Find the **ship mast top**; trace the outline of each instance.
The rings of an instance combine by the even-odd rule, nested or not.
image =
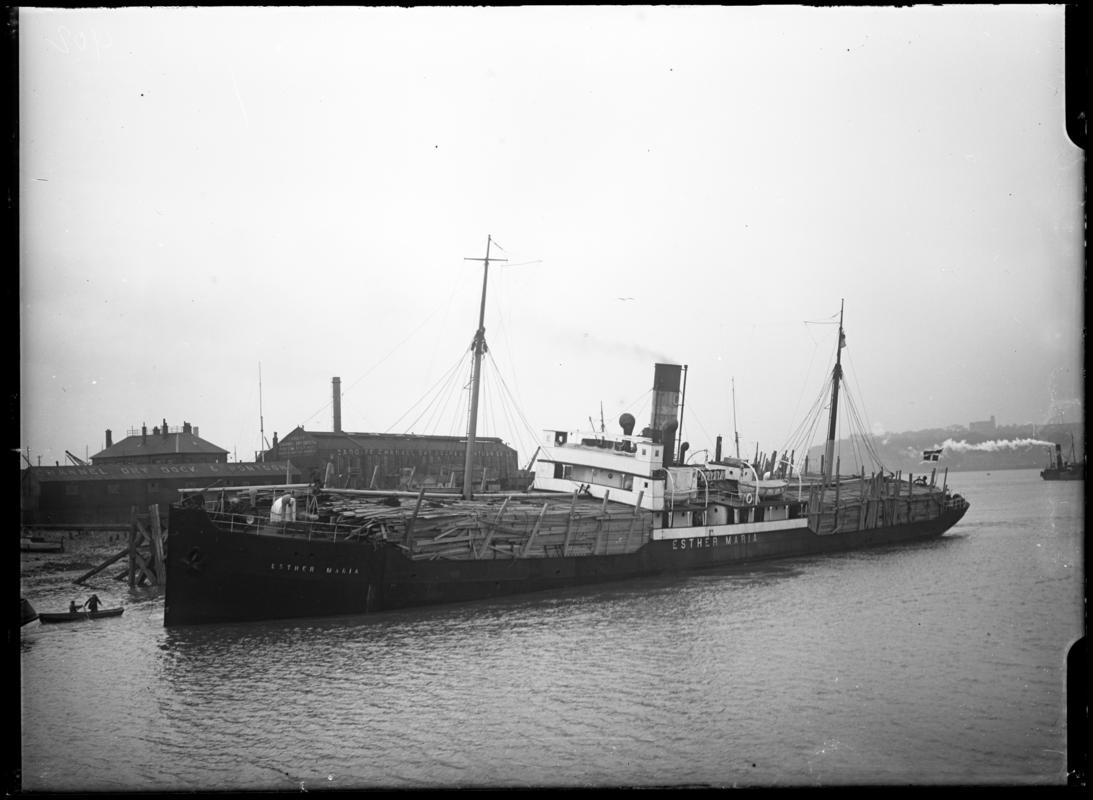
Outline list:
[[[739,436],[737,428],[736,410],[735,391],[735,380],[733,377],[731,386],[732,388],[733,416],[735,450],[736,458],[740,459],[739,442]]]
[[[828,432],[823,470],[824,484],[830,482],[833,469],[834,446],[835,440],[837,419],[838,389],[842,378],[841,351],[845,344],[845,339],[843,327],[843,315],[844,301],[840,301],[838,344],[832,382],[832,394],[830,406]]]
[[[493,236],[488,236],[485,258],[467,258],[463,260],[482,261],[484,265],[482,289],[478,327],[471,346],[474,354],[471,387],[471,395],[464,469],[464,477],[462,495],[464,499],[472,499],[472,474],[477,424],[481,368],[481,359],[486,350],[484,323],[484,317],[488,276],[488,268],[491,260],[490,251]],[[494,258],[493,261],[507,261],[507,259]]]

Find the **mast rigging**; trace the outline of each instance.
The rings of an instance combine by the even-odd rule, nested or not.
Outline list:
[[[825,451],[825,458],[823,470],[824,484],[830,482],[832,471],[837,420],[838,392],[840,382],[842,378],[841,351],[845,344],[845,338],[843,328],[843,317],[844,299],[840,303],[839,328],[836,361],[833,372],[831,401],[830,406],[828,433]]]
[[[473,459],[476,434],[480,386],[481,364],[482,357],[486,350],[484,323],[484,316],[492,236],[488,236],[486,254],[484,258],[467,258],[463,260],[482,261],[484,265],[479,321],[472,345],[474,355],[472,371],[471,393],[464,470],[464,478],[462,495],[464,499],[472,499],[472,477]],[[507,259],[495,259],[493,261],[507,261]]]

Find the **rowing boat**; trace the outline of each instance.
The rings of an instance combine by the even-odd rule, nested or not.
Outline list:
[[[82,610],[71,612],[53,613],[39,612],[38,617],[41,623],[51,623],[74,622],[100,618],[120,616],[125,609],[122,607],[100,609],[96,611]]]

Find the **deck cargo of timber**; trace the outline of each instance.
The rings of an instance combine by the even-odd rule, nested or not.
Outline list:
[[[345,615],[488,598],[766,560],[912,542],[941,536],[963,518],[969,504],[935,472],[916,478],[880,471],[840,476],[833,449],[843,343],[842,314],[831,385],[828,439],[818,472],[783,457],[763,466],[717,454],[701,464],[686,464],[676,440],[681,402],[679,364],[655,364],[652,411],[648,426],[636,433],[634,417],[624,413],[617,432],[544,431],[536,458],[534,482],[526,491],[475,495],[470,484],[476,434],[480,360],[485,348],[482,310],[472,345],[474,357],[463,493],[349,490],[314,486],[283,487],[282,492],[224,487],[185,498],[170,508],[164,624],[168,626],[222,622]],[[488,277],[489,246],[483,264]]]

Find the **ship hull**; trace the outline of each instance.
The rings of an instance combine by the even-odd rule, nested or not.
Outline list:
[[[1084,471],[1068,470],[1047,469],[1040,472],[1042,479],[1048,481],[1071,481],[1084,480]]]
[[[219,528],[203,509],[172,507],[166,577],[164,626],[347,615],[492,598],[650,576],[919,541],[939,537],[959,521],[967,507],[947,509],[936,518],[858,531],[818,535],[805,527],[740,534],[699,535],[649,541],[633,552],[609,555],[413,560],[395,545],[385,542],[332,541],[229,531]]]

